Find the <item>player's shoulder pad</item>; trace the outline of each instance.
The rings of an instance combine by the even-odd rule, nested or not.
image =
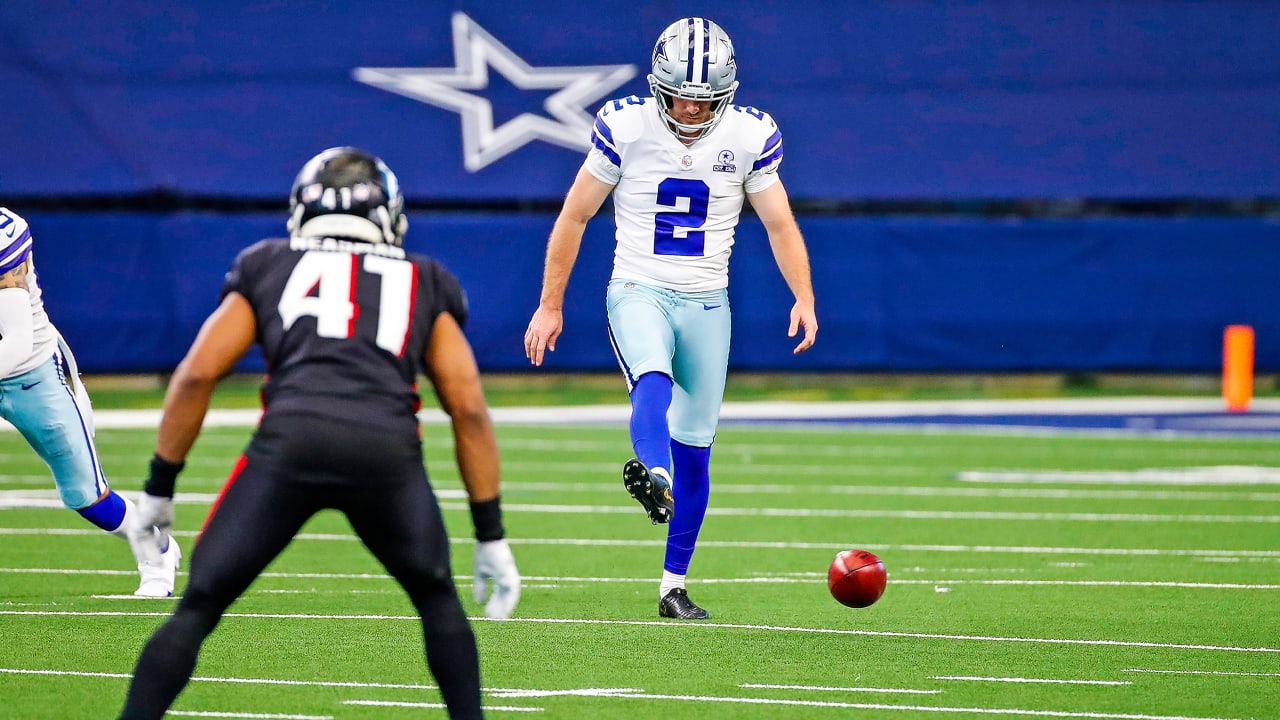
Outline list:
[[[782,135],[771,115],[759,109],[749,106],[735,105],[729,110],[731,117],[726,119],[733,129],[735,139],[740,145],[747,157],[754,157],[748,173],[776,171],[784,155]]]
[[[451,313],[460,326],[464,326],[470,313],[467,294],[458,277],[437,259],[422,253],[410,252],[407,258],[418,267],[423,277],[428,279],[432,294],[444,302],[438,310]]]
[[[763,154],[773,145],[781,141],[781,133],[775,120],[769,113],[751,106],[734,105],[727,111],[735,120],[734,125],[737,135],[741,140],[746,148],[756,153]]]
[[[242,267],[250,266],[257,267],[262,263],[266,262],[267,258],[287,252],[290,248],[289,239],[285,238],[267,238],[256,242],[240,250],[234,261],[234,265]]]
[[[278,252],[289,249],[289,238],[267,238],[258,241],[242,249],[237,257],[247,257],[267,254],[273,252]]]
[[[449,288],[456,287],[461,288],[461,283],[455,274],[451,271],[439,260],[432,256],[425,253],[412,251],[407,253],[406,258],[418,267],[420,273],[434,282]]]
[[[656,101],[652,98],[633,95],[608,101],[598,110],[593,126],[593,131],[611,145],[630,142],[641,136],[644,129],[644,113],[652,111],[652,106]]]
[[[432,256],[420,251],[410,251],[406,250],[406,260],[418,266],[420,270],[427,270],[435,273],[435,268],[443,269],[441,263]]]
[[[5,207],[0,207],[0,250],[28,232],[29,228],[27,221],[17,213]]]
[[[25,263],[31,252],[33,241],[27,222],[20,216],[6,208],[0,208],[0,274],[7,273]]]

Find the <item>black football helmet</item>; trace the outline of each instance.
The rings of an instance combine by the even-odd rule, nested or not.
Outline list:
[[[401,246],[408,221],[403,212],[404,202],[396,176],[381,159],[365,151],[352,147],[335,147],[323,151],[312,158],[304,165],[294,181],[290,201],[290,215],[287,225],[291,236],[315,236],[338,237]]]

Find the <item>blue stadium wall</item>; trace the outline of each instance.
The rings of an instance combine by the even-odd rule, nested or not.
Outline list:
[[[1067,219],[841,213],[870,204],[961,207],[1074,199],[1160,205],[1183,200],[1250,201],[1280,197],[1280,4],[1251,2],[817,2],[591,3],[549,2],[514,8],[499,2],[229,3],[66,1],[0,4],[0,202],[29,216],[35,232],[37,265],[52,315],[90,372],[171,370],[216,300],[223,272],[240,246],[283,231],[284,199],[297,167],[320,148],[347,143],[370,148],[396,168],[413,208],[409,245],[438,256],[465,281],[474,311],[468,329],[485,370],[527,369],[520,338],[537,301],[544,244],[558,202],[581,161],[592,113],[609,98],[648,93],[643,78],[654,37],[671,20],[693,12],[718,20],[735,39],[742,87],[735,101],[767,110],[777,119],[787,143],[782,172],[810,245],[822,332],[813,352],[793,358],[785,331],[790,300],[757,221],[745,216],[731,266],[735,369],[999,372],[1053,370],[1206,372],[1220,367],[1222,327],[1239,322],[1256,327],[1258,370],[1280,371],[1280,221],[1263,216],[1138,216]],[[604,330],[603,289],[612,253],[612,221],[605,213],[591,224],[567,297],[567,330],[548,366],[568,370],[614,368]]]
[[[758,222],[745,222],[731,266],[730,298],[735,324],[730,362],[738,369],[942,371],[1125,370],[1197,372],[1219,368],[1223,326],[1241,322],[1255,326],[1259,369],[1280,369],[1280,316],[1276,304],[1280,227],[1263,221],[1230,219],[1035,221],[911,218],[861,219],[801,217],[813,259],[821,339],[810,352],[794,357],[786,334],[790,299]],[[282,213],[225,216],[217,213],[139,214],[32,213],[41,281],[48,291],[50,312],[90,371],[172,369],[217,299],[224,272],[241,246],[283,230]],[[544,246],[552,215],[495,216],[488,213],[414,213],[409,245],[439,257],[467,287],[472,313],[466,328],[484,369],[527,369],[521,338],[538,298]],[[612,258],[612,228],[604,217],[590,224],[566,299],[566,331],[547,367],[554,369],[615,369],[605,329],[603,289]]]

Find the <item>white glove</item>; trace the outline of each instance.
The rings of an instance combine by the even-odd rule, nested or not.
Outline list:
[[[169,536],[174,519],[173,498],[155,496],[142,492],[137,505],[139,512],[139,525],[144,528],[155,527],[160,531],[159,539],[161,543]]]
[[[520,595],[521,581],[512,553],[506,539],[476,543],[473,579],[474,597],[477,603],[484,603],[488,597],[484,615],[493,619],[505,619],[510,616],[518,602]],[[492,583],[492,592],[490,595],[490,583]]]

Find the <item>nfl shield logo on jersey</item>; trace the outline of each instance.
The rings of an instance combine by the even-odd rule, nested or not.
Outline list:
[[[689,170],[693,168],[694,160],[692,156],[687,153],[679,158],[679,165],[682,170]]]

